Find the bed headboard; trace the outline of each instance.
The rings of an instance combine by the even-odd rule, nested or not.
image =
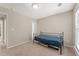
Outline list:
[[[63,36],[64,38],[64,32],[59,33],[55,33],[45,32],[40,32],[40,34],[51,35]]]

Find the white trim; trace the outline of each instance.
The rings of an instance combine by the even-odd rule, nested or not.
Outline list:
[[[79,53],[75,45],[73,48],[75,52],[75,55],[78,56],[79,56]]]
[[[12,46],[8,46],[7,49],[13,48],[21,45],[29,42],[30,41],[26,42],[27,41],[20,43],[19,43]]]

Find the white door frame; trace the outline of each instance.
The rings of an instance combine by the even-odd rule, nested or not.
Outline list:
[[[77,26],[76,28],[77,23],[76,25],[77,20],[77,16],[79,12],[79,9],[77,9],[75,13],[75,22],[74,20],[75,24],[73,25],[75,25],[74,29],[75,33],[74,31],[75,35],[74,38],[75,36],[74,40],[75,38],[75,46],[74,47],[76,55],[79,55],[79,50],[77,44]]]
[[[79,11],[79,9],[77,9],[75,16],[75,46],[77,42],[77,36],[76,38],[77,34],[76,32],[77,30],[76,26],[77,27],[76,23],[78,18],[77,18]]]
[[[4,21],[2,17],[1,16],[0,14],[0,44],[2,44],[4,40]]]
[[[8,45],[7,34],[7,19],[8,17],[7,16],[9,15],[3,12],[0,12],[0,15],[4,15],[3,20],[3,47],[4,45],[6,49]]]

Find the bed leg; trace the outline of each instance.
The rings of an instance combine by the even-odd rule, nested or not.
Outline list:
[[[60,55],[62,55],[62,51],[63,45],[61,42],[60,47]]]
[[[60,55],[62,55],[62,45],[60,48]]]
[[[64,44],[63,42],[62,49],[62,53],[64,53]]]
[[[33,40],[33,45],[34,43],[34,38]]]

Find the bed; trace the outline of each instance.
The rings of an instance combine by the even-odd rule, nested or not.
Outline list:
[[[34,42],[34,41],[38,41],[49,46],[52,46],[59,49],[60,50],[60,54],[62,54],[62,48],[64,45],[64,32],[60,33],[52,33],[42,32],[38,35],[35,35],[34,37],[33,44]]]

